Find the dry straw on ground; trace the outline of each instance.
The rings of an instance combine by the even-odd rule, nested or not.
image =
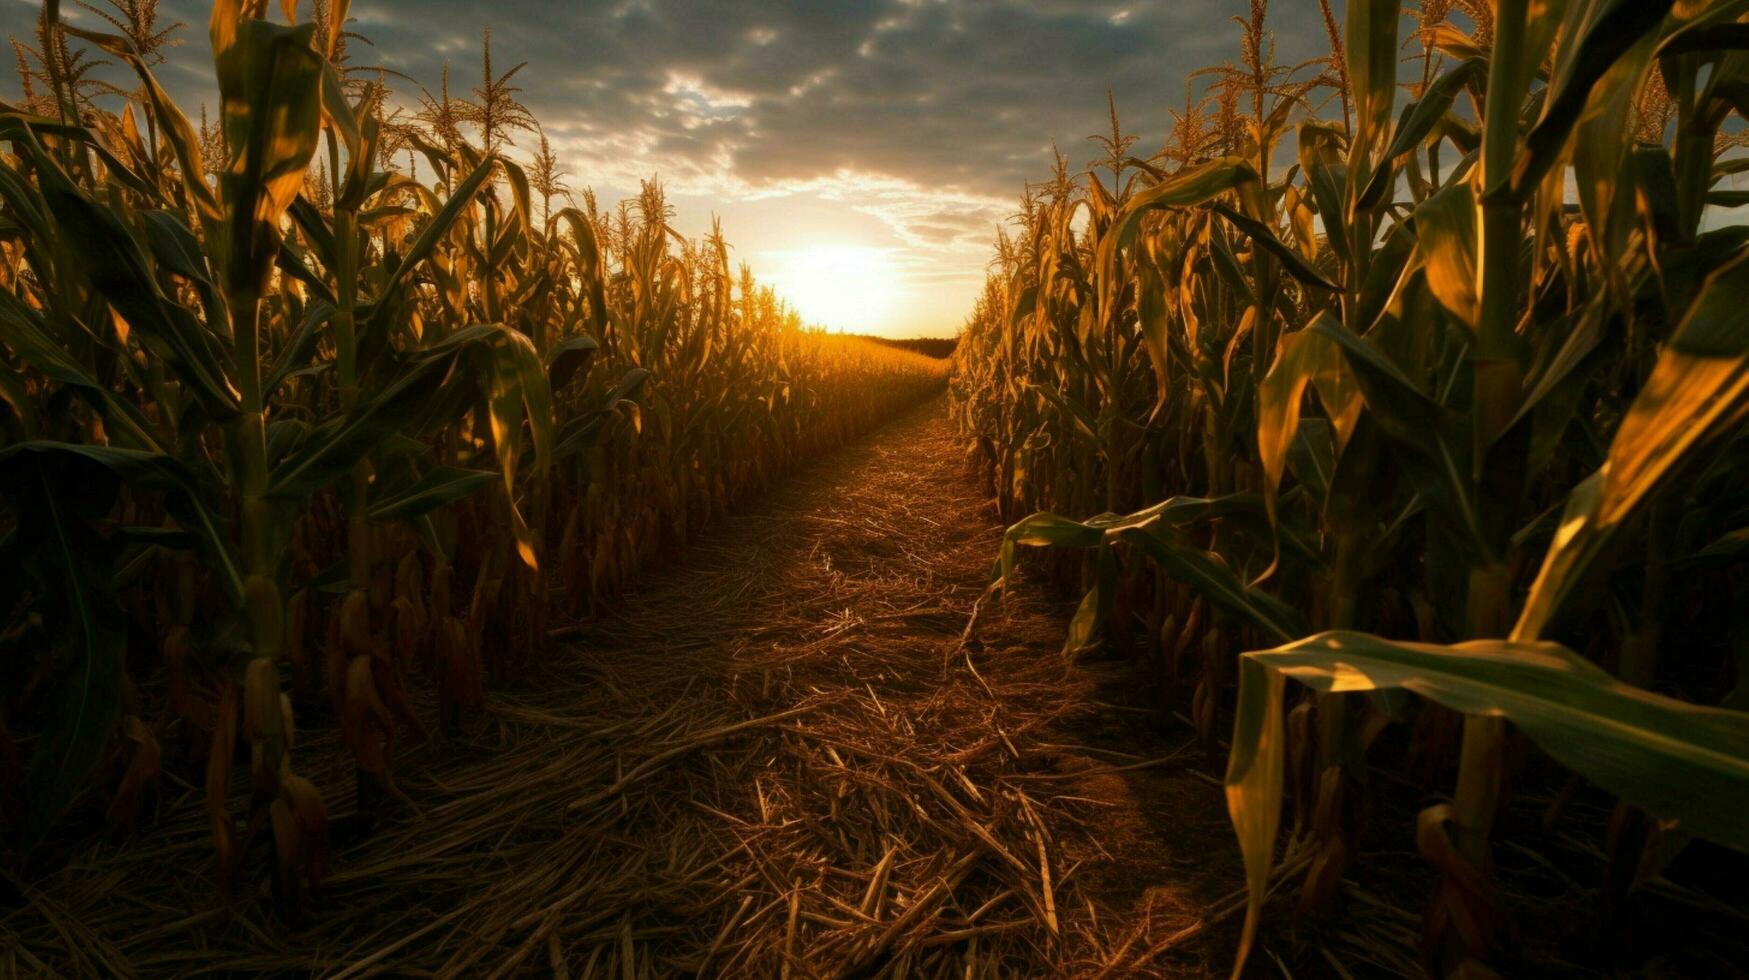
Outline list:
[[[343,848],[306,921],[286,931],[265,896],[224,910],[209,885],[207,827],[195,787],[172,795],[135,840],[94,844],[46,880],[22,885],[29,901],[0,920],[13,970],[114,976],[292,971],[339,977],[390,975],[741,976],[1201,974],[1224,965],[1229,936],[1206,941],[1231,914],[1238,873],[1202,749],[1148,732],[1145,712],[1097,704],[1099,669],[1068,674],[1059,656],[1061,609],[1022,595],[982,612],[974,636],[965,631],[1001,527],[965,474],[939,403],[804,471],[791,485],[722,526],[613,615],[560,629],[567,644],[536,681],[491,695],[488,711],[460,741],[411,747],[400,811],[373,835]],[[347,764],[333,740],[317,737],[301,749],[329,763],[322,786],[338,815],[352,811]]]

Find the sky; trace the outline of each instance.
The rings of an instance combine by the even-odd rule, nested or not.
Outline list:
[[[958,330],[981,287],[997,225],[1016,210],[1023,182],[1047,177],[1055,145],[1079,168],[1100,154],[1088,137],[1105,127],[1107,86],[1142,156],[1159,148],[1190,71],[1234,57],[1245,0],[659,0],[476,2],[463,0],[353,0],[354,30],[374,43],[352,45],[352,63],[390,68],[435,91],[444,64],[452,66],[452,93],[479,84],[481,30],[490,25],[497,70],[528,62],[514,80],[563,160],[573,188],[592,187],[605,204],[636,193],[640,179],[659,177],[667,190],[680,232],[700,236],[720,217],[733,254],[819,326],[895,336],[947,336]],[[189,24],[157,75],[191,116],[215,100],[206,25],[210,6],[197,0],[161,0],[160,18]],[[1324,33],[1314,0],[1278,0],[1270,14],[1281,62],[1324,55]],[[28,39],[41,0],[0,0],[0,32]],[[61,5],[69,23],[99,26],[69,0]],[[398,100],[416,99],[414,82],[401,81]]]

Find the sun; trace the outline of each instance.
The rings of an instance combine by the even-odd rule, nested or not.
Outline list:
[[[878,332],[888,321],[894,307],[895,292],[899,289],[898,276],[889,249],[845,244],[822,244],[775,254],[773,267],[767,274],[778,294],[794,308],[806,323],[837,331],[856,333]]]

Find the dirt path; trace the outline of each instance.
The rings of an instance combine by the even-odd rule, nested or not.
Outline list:
[[[1157,722],[1128,666],[1099,664],[1066,672],[1058,654],[1066,611],[1031,587],[984,613],[972,644],[961,637],[989,573],[1002,525],[969,478],[940,400],[809,468],[711,533],[613,615],[582,625],[536,685],[496,693],[465,739],[404,750],[398,779],[418,814],[402,808],[369,839],[342,849],[303,926],[278,925],[265,898],[217,910],[198,788],[170,786],[158,823],[131,842],[97,846],[26,890],[27,903],[0,914],[0,974],[170,975],[275,971],[332,975],[796,976],[1201,975],[1224,971],[1231,950],[1232,920],[1201,927],[1237,886],[1238,870],[1211,763],[1183,725]],[[353,807],[332,737],[299,746],[301,758],[334,760],[321,781],[335,814]]]

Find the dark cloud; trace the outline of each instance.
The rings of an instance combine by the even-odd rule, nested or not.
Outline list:
[[[707,170],[728,160],[733,176],[751,185],[824,178],[844,171],[902,178],[926,187],[948,187],[1005,197],[1048,165],[1048,146],[1055,141],[1079,164],[1097,153],[1084,138],[1101,126],[1106,86],[1114,88],[1124,120],[1150,145],[1160,142],[1188,72],[1234,52],[1237,29],[1228,16],[1246,11],[1244,0],[1178,3],[1114,0],[813,0],[637,0],[484,4],[460,0],[355,0],[356,29],[376,46],[353,45],[354,62],[387,66],[433,87],[446,61],[456,89],[477,85],[479,31],[490,23],[499,69],[524,61],[523,97],[553,132],[584,142],[611,134],[614,152],[642,146],[666,169]],[[1285,60],[1321,54],[1322,34],[1314,4],[1278,3],[1273,19]],[[171,59],[204,67],[206,6],[189,0],[165,3],[165,15],[191,25]],[[19,0],[2,0],[8,33],[26,34],[34,7]],[[167,80],[196,89],[199,77],[172,70]]]

